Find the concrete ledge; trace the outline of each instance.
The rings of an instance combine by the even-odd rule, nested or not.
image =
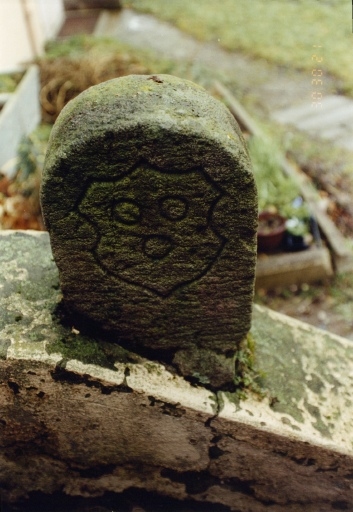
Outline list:
[[[262,375],[263,398],[249,392],[243,400],[236,394],[222,392],[216,393],[202,387],[195,387],[158,362],[149,361],[109,343],[101,344],[80,334],[74,326],[63,327],[53,313],[60,300],[57,271],[52,259],[47,233],[27,232],[0,232],[0,276],[0,486],[3,503],[20,502],[35,492],[88,497],[101,496],[108,492],[119,494],[128,489],[139,489],[183,501],[203,503],[211,511],[328,511],[353,509],[353,426],[352,417],[353,345],[348,341],[258,306],[254,306],[252,334],[256,344],[256,366]]]

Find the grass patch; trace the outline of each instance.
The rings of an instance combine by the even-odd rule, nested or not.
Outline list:
[[[126,65],[133,64],[146,68],[160,68],[161,72],[166,71],[171,67],[173,67],[173,63],[164,59],[160,59],[150,51],[146,50],[136,49],[114,38],[106,37],[98,37],[91,35],[81,34],[59,41],[51,41],[47,43],[44,58],[45,60],[58,59],[64,57],[69,57],[73,59],[80,59],[87,57],[107,60],[112,58],[112,56],[119,56],[119,60]]]
[[[353,96],[353,73],[351,63],[352,34],[351,29],[351,5],[345,0],[327,0],[323,1],[311,0],[251,0],[224,0],[220,3],[213,0],[194,1],[190,0],[123,0],[123,5],[140,11],[147,12],[172,23],[182,30],[201,40],[218,42],[224,49],[242,51],[254,57],[263,58],[274,64],[287,66],[309,71],[318,67],[342,80],[345,92]],[[314,45],[321,46],[319,53],[315,51]]]

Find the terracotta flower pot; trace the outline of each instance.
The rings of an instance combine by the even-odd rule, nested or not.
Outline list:
[[[264,252],[270,252],[279,248],[283,240],[286,229],[286,219],[280,215],[276,213],[268,212],[265,211],[260,213],[259,218],[259,224],[257,236],[258,242],[258,250]]]

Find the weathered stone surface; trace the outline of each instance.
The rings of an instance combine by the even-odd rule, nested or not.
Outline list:
[[[106,494],[118,497],[127,492],[139,498],[143,491],[146,501],[165,496],[174,499],[174,510],[206,510],[212,512],[323,512],[353,509],[353,416],[352,411],[353,351],[352,342],[255,305],[251,332],[256,344],[256,366],[262,374],[263,399],[250,393],[242,400],[236,393],[212,392],[201,386],[194,387],[180,377],[172,374],[162,365],[127,353],[113,352],[115,345],[101,345],[81,335],[73,326],[62,327],[53,313],[60,300],[57,269],[52,259],[48,234],[0,232],[0,340],[4,340],[0,362],[0,484],[2,504],[21,503],[25,511],[28,497],[34,510],[45,510],[32,504],[37,496],[54,494],[55,506],[71,497],[96,498],[104,501]],[[61,512],[71,508],[63,506]]]
[[[241,133],[233,117],[223,105],[193,83],[166,75],[154,76],[130,76],[110,81],[91,88],[72,101],[63,111],[53,129],[46,159],[42,191],[42,207],[60,277],[61,287],[68,310],[84,319],[90,319],[107,331],[117,332],[119,343],[134,349],[158,350],[169,362],[179,350],[200,350],[200,357],[193,357],[194,367],[188,370],[196,374],[204,373],[206,365],[200,363],[202,351],[211,351],[222,356],[207,368],[206,377],[211,383],[220,360],[225,357],[228,368],[238,344],[250,328],[256,253],[257,200],[251,166]],[[180,353],[177,360],[186,358]]]

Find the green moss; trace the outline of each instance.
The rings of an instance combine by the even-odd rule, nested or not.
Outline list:
[[[329,438],[332,438],[331,434],[328,427],[323,421],[321,415],[320,409],[317,407],[310,404],[305,399],[304,403],[306,408],[309,412],[315,419],[314,423],[314,427],[321,432],[322,435]]]
[[[270,405],[274,411],[292,416],[299,423],[307,422],[310,414],[309,420],[313,427],[326,437],[330,437],[330,432],[333,428],[327,420],[340,417],[339,396],[336,405],[333,397],[338,391],[343,382],[338,382],[338,375],[344,375],[346,362],[351,356],[352,350],[350,346],[341,345],[338,341],[334,340],[330,335],[301,324],[285,326],[281,324],[277,325],[276,320],[271,312],[255,307],[253,312],[252,333],[256,341],[256,370],[263,372],[261,384],[271,398]],[[323,416],[321,404],[325,404],[326,410]],[[328,398],[327,389],[330,389],[330,398]]]
[[[103,351],[106,357],[109,361],[123,363],[131,363],[135,364],[143,362],[144,360],[142,357],[130,351],[115,343],[111,343],[103,341],[99,341],[99,346]],[[149,374],[155,371],[155,366],[152,362],[149,368],[146,364]]]
[[[79,334],[69,333],[57,339],[59,340],[46,345],[46,349],[49,354],[56,353],[62,354],[63,358],[67,360],[75,359],[87,364],[94,364],[112,369],[114,369],[114,365],[110,362],[99,343],[95,340]]]
[[[256,342],[257,349],[256,368],[261,374],[260,382],[263,387],[267,389],[271,399],[271,406],[273,410],[283,413],[287,413],[300,422],[304,421],[303,415],[298,408],[298,404],[303,396],[305,396],[307,387],[305,379],[306,374],[301,364],[301,346],[293,340],[293,331],[290,329],[286,330],[282,328],[280,333],[275,330],[273,320],[268,316],[266,312],[261,312],[255,309],[253,313],[252,333]]]
[[[0,340],[0,359],[4,359],[5,360],[7,356],[7,351],[11,344],[11,340],[7,339],[2,339],[4,340]]]
[[[198,372],[194,372],[192,375],[193,378],[197,380],[197,382],[201,384],[201,385],[205,385],[210,384],[210,380],[207,376],[203,375],[202,375]]]
[[[60,353],[65,361],[74,359],[82,362],[86,364],[93,364],[107,368],[112,370],[116,370],[115,363],[141,363],[142,358],[134,353],[127,350],[116,343],[112,343],[92,336],[82,334],[76,330],[63,326],[58,316],[54,315],[52,328],[54,332],[53,341],[46,342],[45,349],[49,354],[56,353]]]
[[[262,374],[255,367],[255,350],[256,346],[254,336],[249,332],[240,344],[238,349],[235,354],[235,375],[234,382],[237,388],[236,394],[238,398],[246,399],[246,391],[250,391],[262,397],[264,396],[264,390],[261,385],[261,380]]]

